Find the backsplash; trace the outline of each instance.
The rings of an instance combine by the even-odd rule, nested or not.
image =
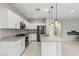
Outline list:
[[[5,37],[12,36],[18,34],[27,33],[27,30],[23,30],[15,29],[0,29],[0,39]]]

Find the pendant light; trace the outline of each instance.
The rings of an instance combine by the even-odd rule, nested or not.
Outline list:
[[[51,6],[51,25],[53,25],[53,6]]]
[[[58,36],[58,31],[59,29],[57,28],[61,28],[61,23],[58,21],[57,16],[57,12],[58,4],[56,2],[56,19],[54,21],[54,35],[57,36]]]
[[[59,26],[60,24],[60,23],[57,18],[57,12],[58,4],[56,2],[56,19],[54,21],[54,26]]]
[[[56,18],[53,22],[53,6],[51,6],[51,10],[49,12],[49,25],[58,26],[62,24],[58,21],[57,16],[57,12],[58,4],[56,2]]]
[[[51,10],[47,13],[49,13],[49,25],[54,25],[53,22],[53,6],[51,6]]]

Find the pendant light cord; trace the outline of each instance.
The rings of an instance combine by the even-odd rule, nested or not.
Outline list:
[[[56,4],[56,22],[57,20],[57,8],[58,6],[56,2]]]
[[[51,6],[51,22],[53,18],[53,6]]]
[[[49,24],[53,23],[52,22],[53,15],[52,17],[53,14],[52,9],[53,11],[53,6],[51,6],[51,10],[47,12],[49,13]]]
[[[50,23],[50,18],[51,20],[50,15],[50,11],[48,11],[49,15],[49,25]]]

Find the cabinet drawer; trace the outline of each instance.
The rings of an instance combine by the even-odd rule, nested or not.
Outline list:
[[[23,39],[21,39],[17,42],[16,43],[16,48],[17,56],[19,54],[20,56],[23,51],[24,51],[25,47],[25,39],[21,38]]]

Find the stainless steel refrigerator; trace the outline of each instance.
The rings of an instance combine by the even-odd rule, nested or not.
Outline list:
[[[46,26],[37,26],[37,42],[40,42],[40,35],[44,35],[46,32]]]

